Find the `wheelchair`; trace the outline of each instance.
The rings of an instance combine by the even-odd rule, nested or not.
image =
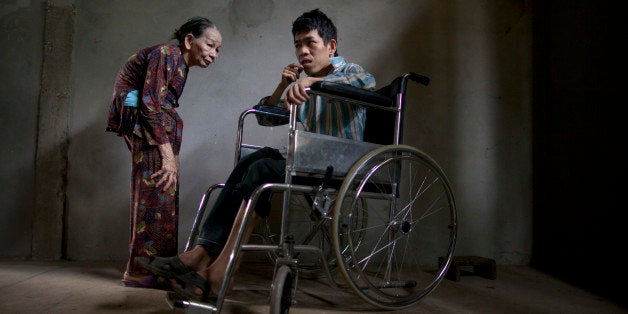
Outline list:
[[[312,105],[316,97],[337,98],[348,104],[367,108],[363,141],[355,141],[301,130],[298,126],[296,105],[292,104],[286,112],[269,111],[254,107],[243,112],[239,117],[234,161],[262,147],[243,142],[244,124],[246,116],[271,117],[289,126],[285,182],[264,184],[255,190],[246,205],[244,217],[220,291],[214,304],[182,299],[173,293],[168,293],[168,301],[172,307],[192,307],[220,313],[238,255],[248,251],[265,252],[274,266],[270,300],[270,313],[287,313],[294,302],[299,278],[327,278],[331,287],[352,290],[365,301],[380,309],[397,310],[413,306],[435,289],[445,276],[453,258],[458,225],[454,195],[447,177],[440,167],[429,155],[414,147],[402,144],[403,115],[406,104],[406,88],[409,81],[427,86],[430,78],[410,72],[394,79],[389,85],[374,91],[323,81],[312,85],[308,91]],[[262,239],[261,244],[242,243],[256,202],[266,190],[281,196],[280,224],[274,226],[266,219],[251,235]],[[210,195],[225,184],[214,184],[208,188],[201,200],[185,250],[189,250],[198,234]]]

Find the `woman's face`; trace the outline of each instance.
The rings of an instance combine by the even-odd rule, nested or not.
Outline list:
[[[186,62],[188,67],[199,66],[203,68],[206,68],[218,58],[219,52],[221,47],[222,39],[220,32],[215,28],[206,28],[202,35],[196,38],[191,34],[186,35],[185,40],[185,47],[187,50]]]

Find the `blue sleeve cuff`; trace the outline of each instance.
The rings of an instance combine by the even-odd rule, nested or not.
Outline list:
[[[129,92],[126,97],[124,103],[125,106],[134,107],[138,107],[139,102],[138,95],[138,91],[136,90],[132,90],[134,91]]]

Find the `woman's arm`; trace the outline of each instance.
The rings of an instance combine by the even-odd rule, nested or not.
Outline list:
[[[172,146],[169,142],[158,146],[161,156],[162,166],[160,170],[151,175],[151,179],[160,178],[156,184],[156,188],[157,187],[163,186],[162,190],[165,192],[171,187],[176,188],[179,177],[179,160],[178,156],[175,156],[173,152]]]

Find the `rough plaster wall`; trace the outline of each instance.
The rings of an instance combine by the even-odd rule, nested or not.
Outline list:
[[[436,71],[439,78],[430,88],[434,97],[425,103],[430,108],[417,113],[426,129],[418,133],[430,144],[417,143],[441,163],[453,183],[460,216],[460,235],[457,255],[478,255],[497,259],[500,264],[520,264],[529,262],[531,247],[532,188],[531,107],[532,98],[531,31],[531,9],[526,1],[480,1],[476,2],[439,2],[442,6],[433,16],[449,23],[430,33],[441,45],[434,44],[445,56],[436,59],[443,67]]]
[[[40,94],[39,98],[38,125],[35,167],[35,205],[33,219],[32,255],[33,259],[58,259],[65,256],[65,224],[67,204],[67,176],[69,163],[68,152],[70,140],[69,124],[70,120],[69,114],[72,107],[70,98],[71,90],[70,82],[73,29],[73,7],[71,2],[61,0],[54,3],[48,1],[45,8],[44,43]]]
[[[529,260],[531,237],[531,138],[530,129],[531,13],[526,1],[516,1],[343,1],[190,1],[184,6],[166,1],[76,1],[73,56],[68,188],[67,251],[70,259],[125,259],[128,238],[129,154],[121,138],[104,132],[106,114],[116,72],[128,56],[144,46],[166,41],[174,29],[190,16],[203,15],[213,20],[222,31],[224,43],[219,61],[207,70],[192,68],[179,111],[185,122],[182,153],[180,245],[184,243],[200,197],[209,184],[224,181],[232,166],[236,121],[240,112],[274,89],[282,67],[294,60],[290,23],[302,12],[318,7],[330,15],[340,31],[339,52],[348,59],[361,64],[375,75],[381,87],[403,72],[412,71],[432,77],[432,84],[427,88],[411,86],[406,122],[406,143],[420,148],[435,158],[449,176],[455,192],[461,222],[456,255],[477,255],[494,258],[503,264],[526,264]],[[254,140],[271,139],[276,142],[282,133],[272,129],[270,136],[252,136]]]
[[[1,119],[0,128],[2,134],[0,148],[0,182],[2,189],[0,196],[0,257],[27,258],[31,256],[32,218],[34,210],[34,179],[35,149],[37,129],[37,107],[39,92],[43,38],[43,22],[44,10],[43,1],[1,1],[0,6],[0,61],[0,107],[3,112]]]

